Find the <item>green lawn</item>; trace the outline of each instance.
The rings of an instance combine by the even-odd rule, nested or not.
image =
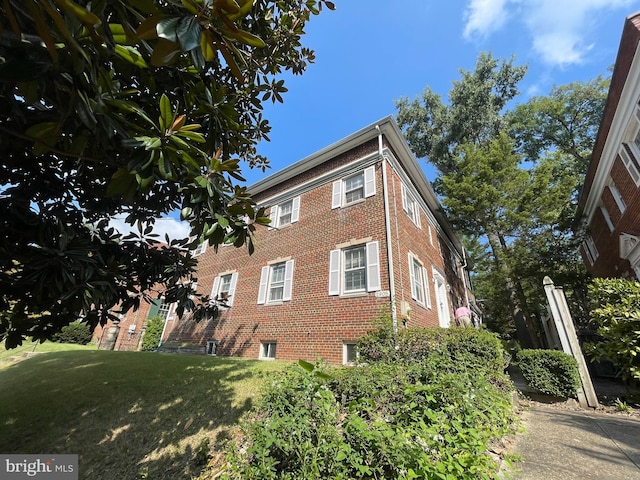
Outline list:
[[[188,479],[198,475],[202,467],[202,445],[207,441],[214,452],[233,434],[240,416],[250,408],[268,373],[283,369],[286,363],[199,356],[169,355],[147,352],[120,352],[89,350],[72,350],[46,353],[3,367],[0,375],[0,453],[40,453],[79,454],[80,479]]]
[[[48,341],[41,343],[37,342],[25,341],[22,345],[14,349],[6,350],[3,342],[0,343],[0,369],[17,360],[21,360],[23,355],[23,354],[32,352],[41,353],[75,350],[95,350],[98,348],[93,344],[83,345],[59,343]]]

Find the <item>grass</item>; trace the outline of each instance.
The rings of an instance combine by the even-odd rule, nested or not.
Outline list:
[[[22,345],[14,349],[6,350],[4,342],[0,342],[0,369],[13,361],[16,361],[26,353],[36,352],[40,353],[75,350],[95,350],[98,348],[93,344],[83,345],[59,343],[47,341],[43,343],[29,341],[25,341]]]
[[[283,369],[287,363],[200,356],[166,355],[150,352],[121,352],[90,350],[72,350],[46,353],[3,367],[0,374],[0,453],[28,453],[79,454],[80,478],[105,479],[188,479],[198,475],[206,462],[207,444],[215,454],[234,433],[240,416],[252,407],[253,401],[269,372]]]

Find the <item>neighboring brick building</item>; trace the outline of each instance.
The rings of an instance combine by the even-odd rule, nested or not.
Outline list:
[[[596,277],[619,277],[640,279],[640,55],[640,11],[626,18],[603,117],[596,140],[592,159],[579,200],[580,210],[584,213],[589,229],[588,236],[582,246],[581,251],[587,269]]]
[[[218,319],[195,323],[186,316],[179,320],[168,310],[164,344],[196,344],[209,353],[257,358],[304,359],[313,361],[320,357],[333,363],[352,361],[355,341],[372,328],[372,322],[387,306],[397,327],[448,327],[453,321],[453,310],[459,305],[473,303],[462,245],[441,213],[440,204],[395,122],[387,117],[253,185],[249,190],[258,204],[270,207],[271,227],[258,227],[255,236],[255,253],[250,257],[244,248],[225,247],[205,249],[199,257],[197,292],[228,297],[228,305]]]

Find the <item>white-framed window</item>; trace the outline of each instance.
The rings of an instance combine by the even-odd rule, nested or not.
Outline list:
[[[300,198],[299,196],[292,199],[271,207],[270,216],[270,223],[269,228],[280,228],[295,223],[299,220],[300,204]]]
[[[419,304],[428,308],[431,308],[431,299],[429,290],[427,269],[425,269],[423,265],[416,257],[409,253],[408,257],[410,276],[411,294],[413,299]]]
[[[229,307],[233,306],[234,299],[238,276],[238,272],[230,272],[228,273],[222,274],[214,278],[213,286],[210,297],[212,299],[225,300],[224,306]]]
[[[157,316],[161,317],[165,321],[170,315],[174,306],[174,304],[165,302],[163,298],[160,304],[157,314]]]
[[[343,342],[343,365],[353,365],[358,358],[357,347],[356,342]]]
[[[610,178],[609,189],[619,210],[621,215],[625,212],[627,207],[625,202],[622,196],[612,179]]]
[[[355,174],[333,182],[332,189],[332,209],[342,207],[356,202],[362,199],[375,195],[376,191],[375,176],[375,166],[371,166]]]
[[[294,264],[294,260],[279,262],[262,267],[258,299],[258,304],[279,303],[285,301],[290,301],[292,297],[292,288]]]
[[[198,245],[192,252],[192,257],[196,257],[201,255],[206,251],[207,243],[208,242],[204,241]]]
[[[421,224],[420,213],[419,207],[414,197],[405,186],[402,182],[401,184],[401,189],[402,203],[403,209],[407,214],[414,224],[419,228],[421,228]]]
[[[610,231],[613,232],[615,228],[610,216],[610,215],[607,209],[604,205],[600,205],[600,210]]]
[[[274,341],[270,341],[268,342],[261,342],[260,348],[259,359],[276,359],[276,349],[277,343]]]
[[[620,157],[628,172],[630,176],[633,180],[635,182],[636,186],[640,186],[640,165],[638,159],[640,156],[640,152],[637,147],[633,142],[634,149],[633,150],[629,144],[623,144],[619,151]]]
[[[356,293],[376,291],[381,289],[379,251],[378,241],[373,241],[330,251],[329,274],[329,295],[336,295]]]
[[[583,247],[585,251],[587,257],[591,265],[593,265],[597,259],[599,255],[598,251],[592,237],[587,235],[583,243]]]
[[[207,345],[206,354],[209,355],[214,356],[217,354],[218,340],[214,339],[214,340],[207,341]]]

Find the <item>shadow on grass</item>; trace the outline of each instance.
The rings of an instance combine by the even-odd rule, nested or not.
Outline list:
[[[0,372],[0,453],[28,453],[79,454],[80,478],[105,479],[133,479],[137,478],[169,479],[190,478],[198,474],[206,461],[207,443],[213,450],[220,449],[223,441],[231,436],[240,416],[250,408],[263,380],[263,370],[277,370],[279,366],[257,361],[193,356],[181,356],[139,352],[84,351],[51,353],[23,361]]]

